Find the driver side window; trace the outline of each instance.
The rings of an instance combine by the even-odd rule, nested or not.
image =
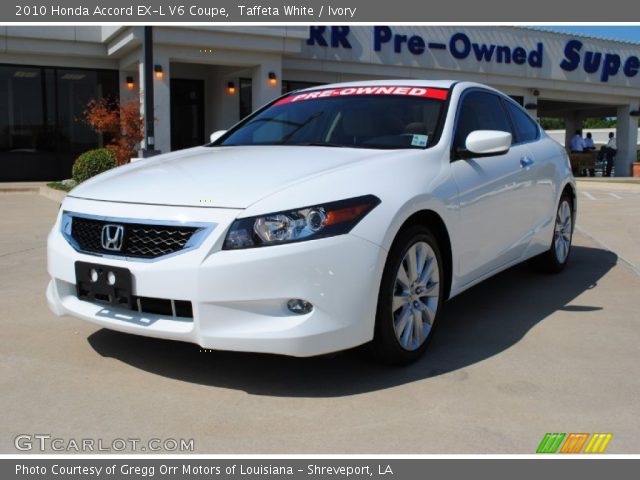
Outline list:
[[[472,132],[478,130],[497,130],[512,133],[511,125],[499,96],[488,92],[478,91],[471,91],[463,97],[462,104],[460,109],[454,137],[454,149],[465,148],[465,142],[468,135]]]

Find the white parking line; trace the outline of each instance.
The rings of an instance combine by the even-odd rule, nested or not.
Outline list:
[[[588,192],[584,191],[581,193],[586,197],[591,200],[596,200],[596,197],[595,197]]]
[[[619,195],[615,193],[609,192],[609,194],[610,196],[619,200],[622,200],[622,197]]]

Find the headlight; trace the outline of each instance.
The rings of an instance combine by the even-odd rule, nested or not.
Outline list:
[[[240,219],[235,220],[226,236],[223,249],[239,249],[281,244],[320,238],[348,233],[358,222],[380,203],[379,199],[372,195],[363,196],[299,209]]]

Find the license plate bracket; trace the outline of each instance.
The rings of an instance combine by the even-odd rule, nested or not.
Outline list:
[[[133,304],[132,285],[132,273],[126,268],[83,262],[75,262],[76,285],[77,295],[79,299],[102,303],[121,308],[131,309]]]

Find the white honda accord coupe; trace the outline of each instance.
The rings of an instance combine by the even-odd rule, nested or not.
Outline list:
[[[443,302],[504,269],[528,259],[541,270],[560,272],[569,258],[576,211],[576,190],[566,152],[513,100],[492,88],[469,82],[398,80],[327,85],[293,92],[273,101],[225,132],[216,132],[208,145],[146,159],[106,172],[76,187],[65,199],[48,240],[48,302],[54,314],[69,314],[110,329],[154,337],[192,342],[205,348],[305,356],[324,354],[368,343],[381,359],[398,364],[414,361],[425,351]]]

